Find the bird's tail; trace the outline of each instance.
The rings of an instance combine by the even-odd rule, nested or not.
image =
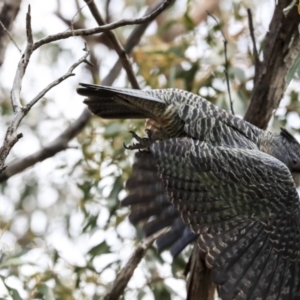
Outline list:
[[[163,100],[156,96],[153,91],[145,91],[122,88],[117,88],[113,87],[96,85],[80,83],[80,87],[76,90],[79,94],[88,97],[84,100],[91,112],[103,118],[110,119],[118,118],[125,119],[129,119],[150,118],[157,117],[160,111],[162,112],[166,109],[166,104]]]

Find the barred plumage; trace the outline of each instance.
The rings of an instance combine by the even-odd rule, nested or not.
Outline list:
[[[175,242],[173,233],[177,231],[182,238],[185,230],[177,219],[177,212],[167,204],[168,198],[179,212],[183,220],[193,232],[190,236],[199,235],[198,244],[203,251],[207,252],[206,263],[212,270],[212,279],[219,287],[221,299],[300,299],[300,253],[299,198],[292,175],[300,173],[300,145],[284,128],[279,134],[263,131],[217,107],[196,95],[176,89],[137,91],[84,84],[77,92],[88,97],[85,101],[90,110],[101,117],[116,118],[152,118],[148,123],[150,130],[154,131],[154,140],[150,147],[150,152],[141,155],[148,155],[150,161],[155,161],[158,167],[160,176],[169,198],[166,197],[154,171],[150,169],[150,178],[156,178],[152,183],[159,192],[160,198],[150,199],[148,204],[140,198],[138,193],[133,193],[125,200],[125,204],[139,204],[135,220],[154,214],[160,215],[153,224],[155,231],[161,226],[174,225],[167,237],[171,244]],[[137,181],[133,180],[128,186]],[[160,225],[161,220],[166,222]]]

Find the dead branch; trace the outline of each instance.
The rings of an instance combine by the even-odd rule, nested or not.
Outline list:
[[[20,95],[22,83],[22,80],[25,74],[26,69],[28,65],[31,55],[33,51],[33,41],[31,25],[30,4],[28,7],[28,11],[26,15],[26,24],[27,44],[26,49],[19,62],[15,76],[13,84],[13,87],[11,91],[11,99],[13,110],[15,114],[21,111]],[[1,169],[1,164],[0,166],[0,171]]]
[[[22,139],[22,134],[16,134],[16,130],[21,121],[26,114],[26,113],[22,111],[22,107],[20,101],[21,82],[28,64],[30,56],[32,52],[32,46],[33,42],[32,37],[31,26],[30,7],[29,5],[26,17],[27,46],[24,53],[19,63],[13,84],[13,87],[11,93],[11,99],[13,110],[15,115],[13,120],[7,129],[3,144],[0,150],[0,174],[5,169],[4,166],[5,161],[12,148],[21,137]]]
[[[99,67],[97,57],[94,50],[94,45],[99,44],[99,43],[107,45],[108,44],[107,39],[104,35],[97,35],[95,36],[89,36],[83,37],[85,41],[88,46],[89,52],[90,50],[89,60],[91,63],[91,65],[89,69],[91,73],[93,78],[97,78],[98,77]],[[84,21],[85,19],[81,13],[82,9],[83,8],[79,6],[78,0],[75,0],[75,4],[78,12],[75,14],[80,16],[74,22],[74,16],[71,20],[64,17],[61,11],[61,5],[60,0],[57,0],[57,9],[55,13],[56,16],[62,21],[70,28],[72,28],[72,30],[76,29],[80,29],[84,27],[85,22]]]
[[[68,142],[78,135],[86,125],[90,119],[91,113],[85,108],[82,113],[77,120],[76,120],[67,128],[55,139],[50,143],[44,147],[32,154],[26,157],[16,161],[9,165],[0,175],[0,182],[2,182],[32,166],[48,158],[53,156],[59,152],[65,150],[68,146]],[[141,24],[134,29],[128,39],[124,47],[127,53],[130,53],[134,47],[134,46],[138,44],[141,37],[151,22]],[[122,65],[119,59],[115,64],[112,69],[107,76],[107,77],[102,80],[102,84],[107,85],[111,85],[118,75],[122,67]],[[146,16],[157,10],[157,8],[161,6],[161,2],[148,9]]]
[[[119,273],[109,293],[104,296],[103,300],[117,300],[123,293],[136,268],[142,259],[145,255],[148,249],[151,247],[155,240],[165,233],[166,230],[162,230],[141,241],[134,251],[131,257]]]
[[[144,17],[137,19],[133,19],[123,20],[89,30],[73,30],[73,31],[60,33],[56,35],[49,36],[35,43],[33,41],[31,23],[30,6],[28,6],[28,11],[26,17],[26,22],[27,44],[25,51],[20,60],[15,77],[11,94],[11,100],[13,109],[15,116],[11,124],[8,128],[5,137],[3,145],[0,149],[0,173],[2,173],[4,169],[4,163],[10,151],[15,144],[22,136],[22,134],[16,134],[16,130],[22,120],[31,108],[40,98],[36,98],[31,101],[29,106],[23,108],[20,102],[20,96],[22,81],[23,78],[32,53],[40,46],[55,40],[67,38],[66,33],[72,33],[72,35],[82,32],[84,35],[104,29],[104,31],[119,27],[123,25],[134,24],[139,24],[148,22],[152,20],[172,2],[171,0],[165,0],[155,11]],[[51,84],[42,91],[37,97],[50,89],[59,83],[59,81]],[[73,75],[68,75],[61,80],[64,80]]]
[[[90,64],[87,60],[88,55],[89,57],[89,51],[88,51],[85,49],[82,50],[86,51],[86,54],[72,65],[67,72],[67,73],[62,76],[51,83],[45,88],[24,107],[23,109],[27,114],[32,107],[34,105],[50,90],[54,87],[62,82],[68,78],[75,75],[76,74],[72,72],[81,64],[84,63]]]
[[[125,70],[127,74],[128,79],[134,89],[141,89],[137,81],[136,77],[132,68],[132,65],[126,52],[114,32],[110,31],[108,31],[104,33],[110,41],[118,55],[123,67]],[[105,24],[105,23],[94,1],[92,0],[84,0],[89,8],[94,18],[98,24],[100,26]]]
[[[165,0],[155,11],[150,14],[140,18],[134,19],[125,19],[91,29],[80,29],[71,31],[62,32],[54,35],[50,35],[46,37],[41,39],[34,44],[33,50],[35,50],[41,46],[45,44],[59,40],[65,39],[74,36],[86,36],[95,34],[109,31],[117,28],[122,27],[129,25],[136,25],[145,23],[149,22],[153,20],[163,11],[176,0]]]
[[[30,7],[29,5],[26,17],[27,46],[24,53],[18,65],[11,93],[11,100],[14,113],[13,119],[7,130],[2,147],[0,149],[0,173],[5,169],[4,167],[5,161],[12,148],[16,143],[22,136],[22,134],[16,134],[17,129],[23,119],[28,113],[34,104],[36,104],[49,90],[74,74],[72,73],[77,66],[85,61],[89,53],[88,52],[79,60],[71,66],[67,73],[62,76],[58,79],[54,81],[45,88],[25,106],[21,106],[20,100],[21,84],[33,50],[33,41],[31,25]]]
[[[256,68],[255,83],[250,103],[246,113],[244,119],[253,124],[261,128],[266,128],[274,110],[278,107],[284,93],[286,86],[286,76],[288,71],[300,50],[300,38],[298,30],[298,26],[300,19],[296,6],[285,16],[282,10],[290,4],[289,0],[283,1],[278,1],[275,10],[273,17],[270,24],[268,33],[266,34],[263,53],[263,60],[260,64],[260,68]]]
[[[32,154],[20,160],[15,162],[7,167],[0,175],[0,182],[6,180],[12,176],[23,171],[29,167],[33,166],[35,164],[53,156],[57,153],[64,150],[68,149],[68,144],[70,140],[77,136],[86,125],[90,119],[91,114],[87,109],[82,112],[79,118],[75,121],[54,140],[50,143],[44,147]]]
[[[89,54],[88,50],[87,53],[80,59],[71,66],[67,73],[51,83],[46,87],[26,105],[17,110],[15,114],[14,118],[7,130],[3,144],[3,145],[0,149],[0,175],[2,170],[7,168],[4,167],[4,162],[10,151],[15,144],[22,136],[22,134],[16,134],[16,131],[19,125],[22,120],[28,113],[32,107],[34,105],[50,90],[54,87],[62,82],[68,78],[75,75],[73,72],[75,68],[79,66],[82,63],[86,62],[86,59]],[[65,147],[63,143],[63,148]]]

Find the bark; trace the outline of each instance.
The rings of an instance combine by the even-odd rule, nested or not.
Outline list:
[[[246,113],[244,119],[262,129],[266,128],[274,110],[278,107],[286,88],[286,77],[288,72],[300,50],[300,36],[298,30],[300,19],[296,5],[285,18],[282,10],[290,4],[290,0],[279,1],[277,5],[267,33],[265,39],[265,44],[263,52],[263,61],[257,61],[255,67],[255,73],[253,93]],[[187,284],[187,300],[212,300],[215,288],[210,279],[210,271],[205,265],[203,258],[204,254],[200,253],[199,249],[195,246],[191,259],[189,268],[190,272]]]
[[[265,38],[263,53],[263,61],[256,64],[256,72],[254,80],[254,86],[252,95],[248,109],[245,115],[244,119],[262,129],[266,128],[274,110],[278,107],[286,88],[286,78],[288,71],[292,65],[297,55],[300,51],[300,36],[298,30],[298,26],[300,22],[300,17],[296,5],[285,18],[282,10],[290,4],[290,0],[283,1],[278,1],[275,11]]]
[[[91,114],[88,109],[84,109],[82,113],[77,120],[76,120],[60,134],[57,138],[47,145],[36,152],[24,158],[18,160],[8,165],[6,169],[1,172],[0,177],[0,182],[2,182],[32,166],[48,158],[53,156],[59,152],[64,150],[68,148],[68,142],[79,134],[83,129],[91,118]],[[129,37],[126,42],[124,47],[127,53],[130,53],[135,46],[137,45],[145,31],[151,22],[147,22],[139,25],[134,29]],[[118,75],[122,67],[121,59],[119,59],[113,67],[110,72],[102,81],[102,85],[111,85]],[[145,15],[151,14],[164,2],[159,2],[148,10]]]
[[[211,270],[206,267],[205,260],[205,254],[201,253],[196,243],[195,244],[187,267],[189,274],[187,281],[187,300],[213,300],[215,292],[215,286],[211,279]]]
[[[9,34],[13,26],[14,21],[18,13],[20,8],[21,0],[6,0],[0,8],[0,20],[2,24],[0,26],[0,68],[3,63],[7,46],[11,38]]]

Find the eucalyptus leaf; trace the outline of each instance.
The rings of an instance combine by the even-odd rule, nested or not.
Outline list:
[[[3,283],[8,291],[10,295],[13,300],[22,300],[22,299],[19,294],[17,290],[9,286],[5,283],[5,278],[4,276],[0,276],[2,280]]]
[[[43,299],[46,300],[55,300],[55,298],[53,290],[45,284],[42,284],[37,287],[38,292],[42,294],[43,295]]]
[[[99,244],[91,248],[88,252],[88,254],[89,254],[93,257],[98,256],[105,253],[110,253],[110,249],[106,242],[104,241]]]
[[[0,264],[0,268],[4,268],[12,266],[24,265],[22,264],[26,263],[19,258],[17,257],[15,258],[11,258]]]

